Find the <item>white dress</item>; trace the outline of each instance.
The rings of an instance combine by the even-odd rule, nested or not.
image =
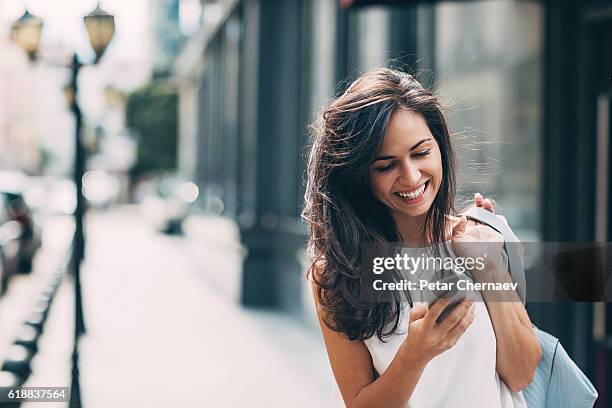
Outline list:
[[[496,339],[491,320],[485,303],[480,292],[471,291],[476,307],[474,320],[454,346],[437,356],[428,363],[421,376],[406,408],[527,408],[523,393],[511,391],[499,376],[496,370]],[[390,364],[402,343],[408,335],[410,307],[406,302],[401,312],[398,329],[395,334],[380,341],[376,335],[364,341],[371,355],[374,367],[379,374],[383,373]],[[334,386],[333,406],[344,406],[338,387]],[[424,302],[414,301],[414,307]],[[504,259],[507,263],[507,257],[504,251]],[[472,278],[467,273],[465,277]],[[498,215],[505,222],[505,218]]]
[[[496,371],[496,338],[486,306],[481,296],[479,292],[475,295],[480,297],[480,301],[475,302],[475,319],[455,345],[430,361],[424,370],[409,401],[408,408],[440,408],[444,407],[479,408],[526,408],[526,403],[522,392],[512,392],[500,378]],[[410,308],[406,303],[400,318],[400,327],[396,334],[386,339],[384,343],[374,336],[364,341],[372,357],[373,364],[378,373],[382,374],[390,364],[403,341],[407,336]],[[415,306],[421,302],[414,302]]]

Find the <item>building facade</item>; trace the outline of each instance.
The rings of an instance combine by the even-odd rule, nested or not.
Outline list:
[[[0,170],[19,170],[29,173],[35,173],[39,170],[40,162],[40,154],[38,142],[38,114],[35,101],[38,95],[30,79],[33,73],[33,69],[27,59],[15,45],[9,42],[7,36],[0,36],[0,52],[3,56],[0,62]],[[0,21],[0,33],[8,31],[8,25],[4,25],[5,21]]]
[[[497,199],[499,207],[523,241],[609,241],[612,216],[610,210],[609,131],[612,55],[606,39],[612,38],[611,1],[495,0],[463,1],[375,1],[293,0],[219,0],[215,19],[208,22],[190,39],[174,66],[180,85],[180,169],[184,176],[196,181],[203,192],[199,204],[202,211],[224,215],[239,225],[243,244],[248,250],[241,277],[241,301],[246,305],[279,307],[301,314],[305,307],[304,261],[305,227],[299,217],[304,189],[303,178],[309,124],[315,112],[360,73],[377,66],[390,65],[410,71],[426,84],[435,88],[449,105],[449,117],[459,156],[459,191],[467,204],[477,191]],[[610,353],[605,345],[612,330],[612,309],[606,303],[578,303],[528,305],[535,324],[558,335],[579,365],[591,376],[600,392],[600,406],[607,406],[610,378],[602,373],[610,366]]]
[[[155,0],[150,2],[151,29],[152,61],[152,70],[153,76],[167,76],[173,61],[179,52],[184,40],[184,37],[180,29],[180,16],[179,12],[180,8],[179,0]]]

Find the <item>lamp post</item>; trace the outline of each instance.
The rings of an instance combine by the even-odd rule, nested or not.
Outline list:
[[[11,32],[11,39],[19,45],[27,54],[31,61],[34,60],[39,49],[43,24],[42,19],[32,14],[27,9],[22,16],[12,25]]]
[[[78,81],[80,70],[84,65],[79,59],[78,54],[74,52],[70,62],[65,66],[71,70],[71,78],[64,91],[75,119],[73,179],[76,191],[76,207],[74,213],[75,228],[70,266],[74,279],[75,305],[75,320],[74,343],[72,359],[72,379],[70,401],[70,407],[81,407],[79,380],[78,357],[78,344],[80,335],[85,332],[81,292],[80,268],[84,255],[85,239],[83,227],[83,222],[85,210],[85,202],[82,190],[82,181],[85,168],[86,154],[82,141],[82,114],[78,101]],[[106,50],[115,32],[115,25],[114,16],[101,9],[99,1],[96,8],[83,18],[91,45],[95,53],[94,64],[98,63]],[[11,31],[11,39],[19,45],[27,54],[31,61],[36,60],[40,44],[43,20],[27,11],[13,24]]]

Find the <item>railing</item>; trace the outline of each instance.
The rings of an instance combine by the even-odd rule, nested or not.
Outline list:
[[[28,317],[18,330],[17,335],[9,349],[6,358],[0,367],[0,405],[4,407],[8,398],[8,390],[21,388],[32,373],[31,363],[38,351],[38,343],[43,332],[50,309],[58,289],[69,267],[72,251],[72,246],[61,263],[34,305]],[[10,403],[10,407],[18,407],[20,402]]]

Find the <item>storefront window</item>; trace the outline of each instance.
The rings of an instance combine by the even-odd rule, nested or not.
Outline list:
[[[542,7],[538,2],[505,0],[487,1],[444,3],[434,6],[435,26],[433,31],[435,79],[438,91],[450,106],[450,125],[456,141],[459,170],[459,192],[465,201],[471,200],[475,191],[494,198],[500,211],[504,213],[522,240],[537,240],[540,235],[539,220],[541,184],[542,90]]]

